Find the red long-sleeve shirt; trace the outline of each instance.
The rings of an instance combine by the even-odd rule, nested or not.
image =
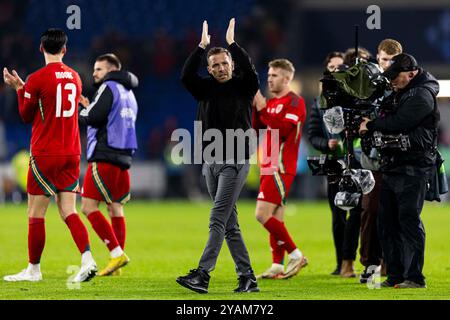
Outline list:
[[[263,139],[262,150],[262,155],[260,158],[260,163],[261,169],[264,169],[264,174],[268,174],[271,172],[277,172],[296,175],[299,144],[300,146],[302,128],[306,118],[306,109],[304,99],[292,92],[287,93],[284,97],[268,99],[266,108],[254,114],[253,125],[255,129],[259,129],[265,126],[267,129],[267,133]],[[278,130],[278,138],[277,140],[273,130]]]
[[[81,151],[78,121],[78,104],[82,89],[82,85],[81,80],[77,72],[62,63],[50,63],[29,76],[25,84],[23,89],[18,90],[19,112],[22,119],[25,123],[32,123],[32,130],[30,147],[32,156],[80,155]]]

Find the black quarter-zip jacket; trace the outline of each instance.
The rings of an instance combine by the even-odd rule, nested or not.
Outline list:
[[[206,50],[198,46],[188,58],[182,70],[181,79],[184,86],[198,102],[197,121],[201,121],[202,125],[202,134],[209,129],[218,129],[222,134],[224,145],[223,156],[221,160],[230,160],[226,155],[226,147],[225,138],[227,129],[242,129],[244,132],[252,128],[251,116],[253,99],[259,87],[259,78],[254,66],[247,52],[234,42],[228,47],[235,65],[235,71],[231,79],[224,83],[220,83],[211,76],[205,77],[201,77],[198,72],[204,55]],[[250,150],[248,139],[245,139],[245,159],[249,159],[253,150]],[[237,158],[237,144],[235,144],[234,156],[234,160],[244,160]],[[203,143],[203,150],[214,141],[207,141]]]

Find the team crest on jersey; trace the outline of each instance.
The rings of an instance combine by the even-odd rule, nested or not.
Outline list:
[[[277,105],[275,112],[277,114],[279,114],[282,110],[284,105],[282,104],[278,104],[280,105]]]

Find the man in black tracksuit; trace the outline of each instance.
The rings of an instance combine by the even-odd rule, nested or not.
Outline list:
[[[197,269],[192,270],[188,275],[177,278],[179,284],[198,293],[207,293],[210,277],[209,273],[215,268],[216,262],[225,238],[235,264],[237,273],[239,277],[239,285],[234,292],[255,292],[259,291],[254,273],[251,266],[249,256],[238,225],[236,203],[249,171],[250,145],[243,135],[237,135],[237,140],[244,143],[243,148],[237,148],[233,141],[226,141],[226,129],[251,130],[251,121],[252,101],[259,87],[258,76],[247,53],[234,42],[234,19],[231,18],[226,37],[228,45],[228,50],[224,48],[213,48],[209,50],[207,56],[209,77],[203,78],[198,74],[199,68],[207,46],[210,42],[207,21],[203,23],[202,39],[199,45],[187,60],[182,71],[181,81],[186,88],[198,102],[198,109],[197,120],[201,122],[204,134],[208,130],[214,129],[222,134],[224,145],[210,154],[206,151],[210,149],[210,143],[203,143],[203,172],[209,192],[214,204],[210,214],[209,237]],[[237,72],[233,74],[235,66]]]
[[[124,169],[128,169],[131,167],[133,152],[131,149],[124,149],[112,148],[108,146],[107,127],[107,119],[112,107],[114,98],[110,88],[106,87],[101,92],[97,91],[96,96],[92,104],[96,108],[92,108],[88,113],[86,109],[80,109],[80,114],[79,123],[86,126],[90,125],[99,129],[97,132],[97,143],[94,152],[90,161],[102,161],[114,164]],[[102,82],[111,81],[118,82],[128,89],[135,89],[138,85],[138,78],[133,74],[126,71],[112,71],[106,75]],[[87,102],[86,107],[90,104]]]
[[[136,76],[129,72],[121,70],[121,63],[118,57],[111,53],[99,56],[95,61],[93,75],[95,84],[98,89],[91,104],[84,96],[80,101],[84,107],[79,110],[79,123],[87,126],[87,159],[89,164],[85,176],[83,184],[81,210],[87,217],[96,233],[109,249],[111,258],[109,264],[98,274],[101,276],[121,274],[121,268],[129,262],[129,258],[124,252],[126,232],[124,205],[130,198],[130,182],[129,169],[131,165],[133,155],[137,148],[137,141],[135,124],[138,110],[138,106],[133,91],[138,85],[138,80]],[[105,202],[111,221],[111,225],[104,217],[99,208],[100,202]]]
[[[403,53],[394,57],[391,65],[384,73],[391,81],[394,92],[394,101],[395,109],[381,118],[371,121],[367,119],[360,125],[360,133],[378,131],[384,134],[403,134],[408,135],[410,142],[410,148],[406,151],[395,149],[388,151],[382,149],[381,169],[383,173],[378,220],[382,248],[386,264],[388,279],[381,284],[385,287],[408,288],[425,288],[425,278],[422,273],[424,262],[425,238],[425,231],[420,216],[423,206],[427,189],[427,182],[430,177],[436,158],[437,134],[438,123],[440,117],[436,102],[436,97],[439,90],[439,85],[436,79],[429,73],[418,67],[416,60],[410,55]]]

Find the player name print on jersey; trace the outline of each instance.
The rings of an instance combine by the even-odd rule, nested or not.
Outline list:
[[[55,72],[55,75],[57,79],[73,79],[73,75],[72,72]]]

